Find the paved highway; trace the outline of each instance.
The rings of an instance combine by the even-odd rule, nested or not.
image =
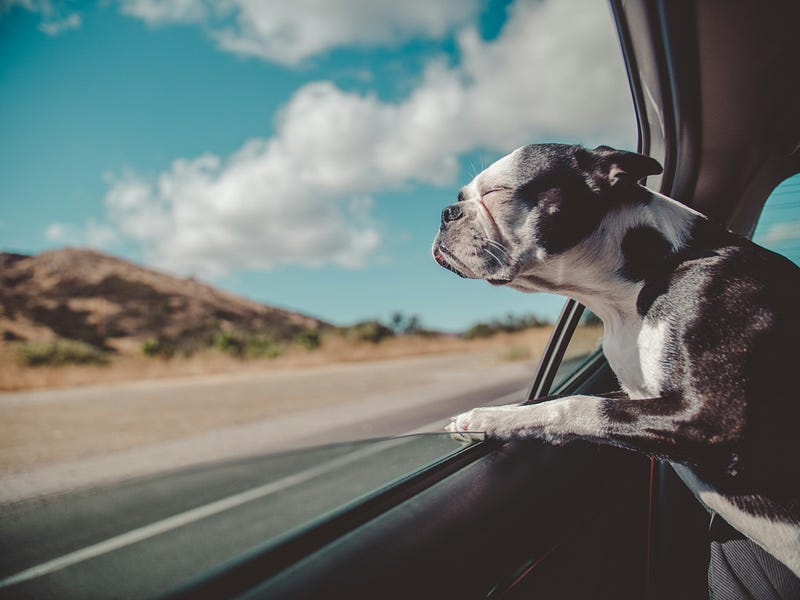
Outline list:
[[[448,416],[478,405],[507,403],[521,400],[528,378],[517,378],[421,403],[412,410],[391,410],[389,403],[379,412],[351,411],[331,421],[329,429],[315,428],[304,437],[301,429],[297,429],[290,444],[285,438],[279,444],[295,446],[341,442],[336,445],[230,459],[171,469],[167,472],[73,490],[8,501],[0,507],[0,598],[147,598],[164,591],[305,522],[457,449],[458,445],[446,436],[399,438],[379,443],[346,442],[357,430],[375,436],[397,435],[417,430],[440,431]]]

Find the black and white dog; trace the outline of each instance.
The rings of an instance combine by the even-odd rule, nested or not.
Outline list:
[[[786,259],[729,232],[677,202],[638,185],[637,180],[663,170],[652,158],[603,146],[590,150],[579,146],[546,144],[524,146],[485,169],[458,193],[458,202],[445,208],[432,252],[437,263],[463,277],[481,279],[527,292],[545,291],[569,296],[586,305],[604,321],[603,350],[624,391],[609,397],[571,396],[523,406],[477,408],[453,418],[448,430],[456,437],[479,431],[499,440],[539,438],[556,444],[577,439],[626,447],[676,462],[702,502],[800,576],[800,382],[793,377],[800,339],[800,270]]]

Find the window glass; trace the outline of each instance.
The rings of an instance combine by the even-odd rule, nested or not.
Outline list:
[[[771,194],[767,200],[755,231],[753,238],[755,242],[785,256],[797,264],[800,264],[800,173],[783,181]]]
[[[551,390],[556,390],[583,366],[592,357],[601,350],[603,331],[602,320],[585,307],[579,322],[570,340],[551,386]]]
[[[104,589],[120,597],[150,596],[153,581],[173,580],[186,560],[198,573],[262,538],[290,529],[454,448],[449,441],[421,453],[423,442],[396,445],[325,474],[313,468],[350,450],[332,444],[442,430],[451,416],[481,405],[522,399],[564,299],[530,294],[458,277],[435,264],[430,251],[444,209],[480,170],[525,143],[544,141],[634,148],[635,116],[611,12],[596,0],[520,0],[405,3],[326,1],[327,10],[309,10],[305,3],[236,1],[0,2],[0,269],[0,549],[0,593],[3,597],[15,573],[27,572],[39,598],[83,598],[82,591]],[[227,520],[228,511],[205,513],[257,484],[303,480],[308,471],[337,489],[283,505],[241,504],[258,528]],[[118,562],[142,567],[127,576],[110,567]],[[173,526],[175,544],[158,534],[165,520]],[[207,554],[199,540],[213,540],[221,554]],[[143,534],[151,546],[144,559],[137,541]]]
[[[288,453],[244,459],[230,464],[218,464],[206,469],[155,477],[127,486],[100,486],[87,493],[64,493],[56,504],[25,500],[5,509],[0,529],[4,545],[15,539],[14,551],[0,554],[0,597],[38,598],[91,597],[141,598],[156,597],[203,572],[339,510],[356,506],[369,495],[466,447],[446,434],[420,434],[410,436],[337,444]],[[79,532],[81,544],[78,548],[70,540]],[[46,534],[29,540],[30,530]]]

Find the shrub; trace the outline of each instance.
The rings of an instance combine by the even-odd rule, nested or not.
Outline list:
[[[144,341],[142,345],[142,353],[149,357],[155,357],[172,358],[176,352],[176,346],[169,342],[149,339]]]
[[[235,333],[221,331],[216,333],[213,339],[212,344],[213,347],[221,351],[241,358],[244,354],[246,344],[244,339]]]
[[[253,336],[245,339],[243,351],[240,356],[248,358],[276,358],[282,355],[284,350],[282,346],[266,336]]]
[[[321,337],[318,330],[304,329],[298,333],[295,339],[298,344],[308,350],[313,350],[317,348],[321,345]]]
[[[394,332],[397,334],[411,335],[425,332],[422,327],[420,316],[416,315],[406,316],[403,312],[397,311],[391,316],[390,325]]]
[[[484,338],[493,336],[499,333],[513,333],[536,327],[544,326],[551,324],[547,321],[541,319],[535,315],[517,317],[513,315],[509,314],[503,321],[495,320],[489,323],[478,323],[474,325],[462,335],[467,339]]]
[[[486,338],[496,334],[498,331],[490,325],[485,323],[477,323],[464,333],[464,338],[469,339]]]
[[[366,321],[355,324],[345,330],[345,335],[350,338],[359,341],[364,341],[374,343],[378,343],[387,338],[393,337],[395,334],[393,330],[377,321]]]
[[[269,336],[263,335],[254,335],[235,332],[227,332],[220,331],[215,334],[211,345],[218,350],[238,358],[276,358],[283,354],[284,350],[282,345]]]
[[[61,366],[70,364],[87,365],[106,365],[109,361],[108,353],[85,342],[70,340],[58,340],[45,342],[16,342],[15,349],[17,354],[23,363],[28,366]]]

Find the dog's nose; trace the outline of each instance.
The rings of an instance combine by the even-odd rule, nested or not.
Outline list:
[[[459,205],[454,204],[446,207],[442,212],[441,220],[443,225],[456,220],[463,216],[463,211]]]

